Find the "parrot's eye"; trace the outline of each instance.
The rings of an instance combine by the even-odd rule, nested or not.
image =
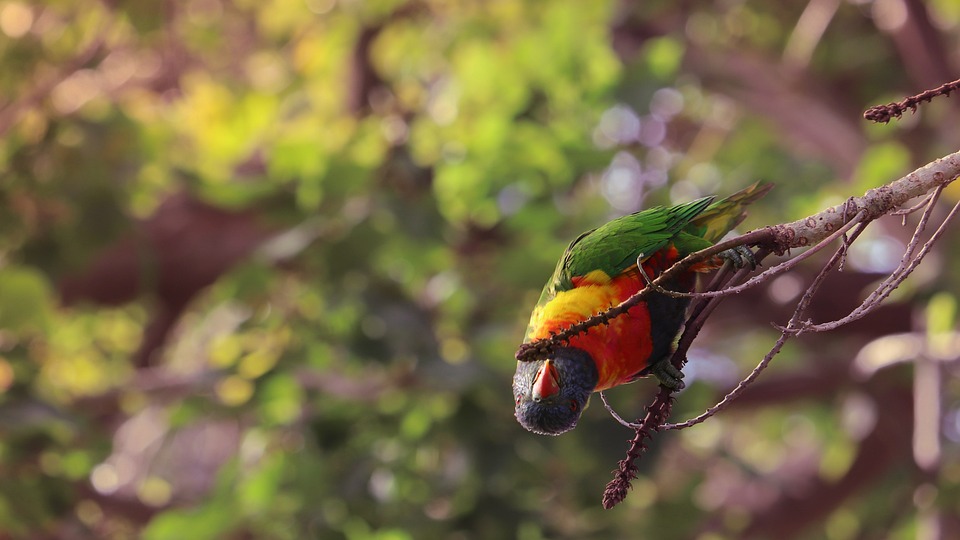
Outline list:
[[[575,400],[570,400],[569,405],[570,403],[570,409],[572,412],[576,412],[579,408],[579,403]]]

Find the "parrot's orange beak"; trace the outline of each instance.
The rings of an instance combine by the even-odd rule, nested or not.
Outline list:
[[[532,398],[537,401],[548,398],[556,394],[560,391],[560,386],[559,375],[556,368],[548,358],[537,372],[532,389]]]

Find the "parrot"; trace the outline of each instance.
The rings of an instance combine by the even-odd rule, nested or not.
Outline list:
[[[546,338],[611,307],[616,306],[645,287],[647,282],[687,255],[713,245],[746,218],[745,207],[765,195],[774,185],[761,181],[718,201],[712,196],[669,207],[657,206],[618,218],[578,236],[567,246],[532,313],[523,343]],[[651,375],[672,391],[683,387],[682,373],[669,361],[685,318],[690,298],[677,298],[655,292],[622,315],[563,341],[544,358],[518,362],[513,381],[516,418],[525,429],[541,435],[559,435],[575,427],[591,395]],[[693,292],[697,274],[717,269],[728,259],[739,267],[754,263],[751,251],[741,247],[696,264],[666,284],[664,288],[680,292]]]

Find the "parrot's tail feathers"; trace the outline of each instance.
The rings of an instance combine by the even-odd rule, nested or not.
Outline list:
[[[691,221],[691,225],[702,230],[701,236],[711,242],[716,242],[745,219],[746,215],[745,207],[766,195],[775,185],[761,180],[751,185],[727,197],[715,202]]]

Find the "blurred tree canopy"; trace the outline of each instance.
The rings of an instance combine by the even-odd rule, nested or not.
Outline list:
[[[946,98],[891,125],[866,125],[861,110],[959,77],[960,5],[952,0],[815,0],[787,3],[757,1],[391,0],[0,0],[0,511],[0,538],[342,538],[346,539],[493,538],[943,538],[960,535],[960,393],[953,350],[960,263],[954,231],[880,313],[837,332],[796,340],[733,409],[695,428],[658,437],[625,504],[602,511],[599,496],[631,435],[594,403],[576,431],[555,439],[528,434],[514,421],[510,390],[514,354],[540,289],[569,239],[609,218],[650,205],[730,192],[760,178],[778,184],[744,226],[753,227],[799,218],[890,180],[958,147],[960,107]],[[673,416],[681,420],[712,404],[761,358],[816,265],[725,303],[700,338]],[[891,218],[871,229],[811,314],[817,321],[840,317],[897,261],[912,229]],[[620,412],[638,414],[656,387],[644,381],[610,393]],[[960,199],[952,186],[944,204]]]

